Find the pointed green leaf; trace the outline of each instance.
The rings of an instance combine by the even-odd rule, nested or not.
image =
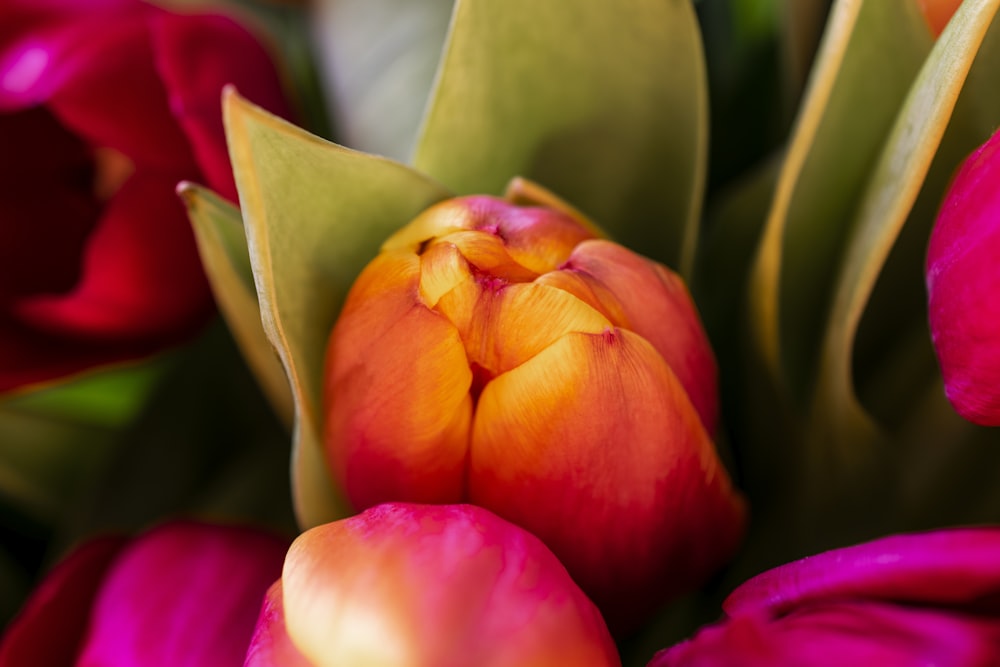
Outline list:
[[[851,366],[854,341],[863,312],[890,252],[912,208],[936,153],[974,59],[1000,4],[1000,0],[969,0],[964,2],[938,40],[912,88],[887,140],[851,227],[852,231],[839,276],[823,349],[816,399],[816,429],[844,429],[838,440],[846,445],[861,445],[855,429],[871,430],[870,420],[855,397]]]
[[[201,259],[219,307],[243,354],[279,418],[288,426],[292,425],[294,405],[287,377],[273,347],[264,333],[242,219],[238,209],[210,191],[190,183],[182,183],[178,190],[187,208],[189,217],[193,225]]]
[[[328,337],[344,298],[359,271],[376,255],[381,244],[390,234],[428,206],[450,195],[440,185],[398,163],[339,147],[295,127],[253,105],[230,90],[224,96],[224,118],[247,234],[249,251],[266,334],[279,353],[291,383],[295,406],[293,481],[297,514],[304,528],[346,515],[347,505],[331,482],[320,450],[322,429],[321,400],[324,357]]]
[[[931,45],[931,36],[913,0],[844,0],[834,5],[779,179],[751,280],[751,315],[758,347],[779,384],[793,397],[808,397],[815,378],[819,348],[833,281],[849,230],[849,223],[897,113]]]
[[[511,178],[523,175],[554,191],[629,246],[688,272],[691,268],[705,175],[707,110],[705,71],[697,22],[689,0],[631,0],[615,3],[598,0],[538,3],[531,0],[458,0],[430,106],[412,164],[460,193],[500,193]]]

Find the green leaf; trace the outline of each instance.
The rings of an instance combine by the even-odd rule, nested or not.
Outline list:
[[[853,346],[862,315],[885,263],[909,215],[936,153],[974,59],[1000,4],[1000,0],[970,0],[963,3],[939,38],[909,93],[892,129],[850,228],[851,233],[839,275],[824,343],[815,402],[816,429],[843,431],[835,439],[844,446],[862,445],[861,432],[870,431],[874,425],[856,399],[852,374]]]
[[[450,196],[444,188],[401,164],[336,146],[293,126],[240,98],[232,89],[224,95],[224,120],[246,229],[251,261],[265,332],[279,353],[292,387],[295,409],[293,468],[294,503],[303,528],[342,517],[348,512],[346,503],[330,481],[321,448],[323,367],[327,340],[345,296],[360,270],[376,255],[385,238],[430,205]]]
[[[751,280],[751,315],[756,343],[778,385],[796,401],[807,400],[815,381],[820,343],[830,302],[832,286],[850,229],[849,222],[878,159],[879,154],[914,79],[931,46],[931,35],[912,0],[860,0],[835,2],[780,175]]]
[[[705,177],[707,138],[706,76],[697,22],[689,0],[630,0],[612,3],[601,0],[561,2],[458,0],[436,86],[412,164],[461,194],[502,192],[506,183],[515,176],[529,177],[573,204],[626,245],[690,273]]]
[[[195,233],[201,259],[219,307],[243,354],[279,418],[287,425],[292,425],[294,407],[288,379],[273,347],[264,333],[243,223],[238,209],[210,191],[190,183],[182,183],[178,190],[187,208]]]

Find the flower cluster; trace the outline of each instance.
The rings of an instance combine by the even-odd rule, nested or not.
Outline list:
[[[291,2],[231,1],[223,11],[164,0],[0,0],[0,541],[0,667],[234,666],[737,667],[862,664],[973,667],[1000,664],[1000,498],[994,478],[1000,410],[1000,105],[992,82],[1000,61],[1000,0],[882,0],[791,3],[756,16],[739,0],[585,0],[417,2],[404,11],[388,0]],[[326,140],[366,142],[359,117],[388,107],[407,128],[424,112],[419,135],[390,153],[413,152],[409,165]],[[413,58],[442,53],[429,98],[412,99]],[[749,82],[768,92],[738,119],[725,110]]]

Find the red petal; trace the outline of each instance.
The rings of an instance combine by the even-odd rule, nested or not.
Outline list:
[[[211,297],[185,213],[174,193],[175,178],[136,172],[109,204],[98,226],[90,237],[84,258],[82,279],[73,290],[63,295],[41,296],[23,300],[16,307],[16,313],[25,323],[49,334],[90,341],[121,341],[126,344],[150,340],[164,346],[185,338],[203,324],[211,309]]]
[[[86,237],[98,219],[100,208],[92,193],[94,172],[90,151],[79,139],[65,130],[42,107],[26,111],[0,115],[0,141],[8,151],[5,160],[0,163],[0,200],[3,211],[0,227],[0,307],[6,307],[13,298],[43,292],[61,292],[70,289],[79,277],[81,253]]]
[[[947,396],[959,413],[968,420],[987,426],[1000,426],[1000,301],[995,297],[1000,290],[1000,265],[996,260],[1000,252],[1000,131],[967,160],[957,174],[943,204],[930,240],[927,262],[930,330],[944,379]]]
[[[159,13],[151,21],[155,63],[166,87],[171,112],[186,133],[208,185],[218,192],[235,201],[237,196],[223,130],[221,108],[221,91],[226,84],[233,84],[244,97],[278,115],[290,118],[290,112],[271,58],[254,37],[241,26],[228,18],[220,16],[198,16]]]

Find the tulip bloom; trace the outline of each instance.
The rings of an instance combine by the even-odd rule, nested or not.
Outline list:
[[[255,619],[266,590],[279,574],[288,543],[276,537],[245,528],[174,521],[154,529],[134,540],[100,539],[85,544],[60,563],[37,588],[0,640],[0,667],[46,666],[157,667],[240,667],[253,632]]]
[[[545,208],[521,207],[488,196],[456,198],[430,208],[391,238],[354,284],[330,339],[327,357],[325,443],[332,470],[356,508],[397,500],[431,503],[472,502],[530,530],[548,545],[614,624],[626,627],[679,589],[696,586],[731,556],[743,532],[744,507],[719,460],[709,435],[716,418],[716,364],[683,281],[670,271],[611,242],[595,239],[589,229],[566,214]]]
[[[100,364],[145,356],[193,335],[212,313],[212,302],[186,215],[174,191],[179,180],[200,181],[233,200],[237,197],[222,128],[220,97],[222,86],[233,82],[243,94],[276,112],[288,114],[273,64],[258,42],[239,25],[221,16],[174,14],[138,0],[3,0],[0,4],[0,224],[0,391],[55,379]]]
[[[1000,132],[997,132],[968,158],[957,173],[940,209],[930,240],[926,268],[931,335],[943,376],[947,397],[958,412],[968,420],[986,426],[1000,426],[1000,300],[996,299],[1000,291],[1000,195]]]
[[[1000,527],[972,529],[957,529],[890,537],[817,555],[765,572],[737,588],[723,604],[727,617],[717,625],[701,630],[694,638],[656,655],[648,667],[769,667],[865,665],[968,667],[996,665],[1000,659]]]
[[[281,579],[269,590],[245,667],[312,667],[346,665],[398,667],[546,667],[563,664],[578,667],[620,666],[614,643],[595,605],[582,593],[553,554],[534,536],[478,507],[385,504],[351,518],[313,528],[299,537],[289,550]]]

